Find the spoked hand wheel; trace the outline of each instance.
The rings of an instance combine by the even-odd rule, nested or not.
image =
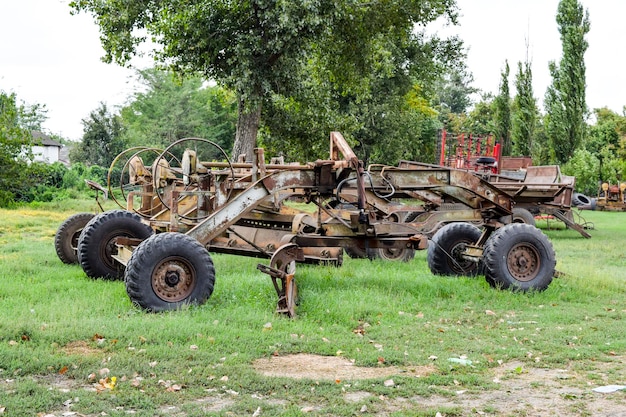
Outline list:
[[[151,163],[162,154],[162,150],[157,148],[143,147],[133,147],[119,154],[113,161],[108,171],[107,180],[108,193],[111,199],[122,209],[133,211],[145,218],[151,217],[153,213],[163,209],[161,202],[154,197]],[[170,160],[174,158],[170,154]]]
[[[173,143],[169,146],[157,157],[152,166],[152,182],[156,196],[167,210],[176,210],[179,217],[195,222],[207,217],[229,200],[235,179],[235,172],[227,154],[218,144],[209,140],[200,138],[184,138]],[[170,155],[174,155],[179,158],[171,160]]]

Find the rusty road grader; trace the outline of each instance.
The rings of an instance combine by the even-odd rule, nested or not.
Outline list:
[[[210,253],[215,252],[271,259],[268,265],[260,263],[257,268],[270,276],[278,297],[277,311],[294,317],[297,298],[296,265],[301,262],[342,264],[344,249],[349,255],[407,261],[412,259],[415,250],[428,250],[427,259],[431,272],[438,275],[484,275],[489,284],[496,288],[526,291],[547,289],[555,273],[555,255],[551,242],[540,230],[531,225],[519,223],[503,224],[502,218],[511,215],[514,202],[510,195],[477,176],[464,171],[443,167],[399,167],[376,165],[365,168],[339,132],[330,134],[330,159],[304,164],[287,164],[274,160],[266,164],[262,148],[256,150],[257,158],[251,162],[209,162],[191,145],[193,141],[211,144],[220,149],[223,161],[229,158],[217,145],[203,139],[183,139],[162,151],[146,148],[131,149],[116,159],[115,164],[123,160],[118,191],[104,189],[123,209],[104,212],[94,216],[83,213],[70,217],[57,231],[55,246],[60,259],[67,263],[78,262],[91,278],[124,279],[127,292],[133,304],[154,312],[176,309],[185,304],[203,304],[213,293],[216,274]],[[302,210],[284,202],[293,200],[308,203],[314,210]],[[144,165],[142,157],[147,153],[159,154],[150,165]]]

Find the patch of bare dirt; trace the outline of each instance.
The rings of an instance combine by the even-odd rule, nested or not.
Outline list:
[[[393,398],[363,389],[356,391],[347,390],[343,395],[344,403],[352,405],[357,415],[391,416],[395,413],[426,412],[446,417],[446,411],[453,410],[454,417],[487,416],[493,417],[550,416],[577,417],[582,416],[605,417],[626,417],[626,391],[621,391],[605,394],[594,392],[593,388],[605,385],[626,385],[626,358],[615,356],[611,362],[572,362],[560,368],[543,368],[520,362],[503,363],[487,374],[496,388],[477,390],[461,386],[455,387],[437,386],[433,388],[434,395],[418,395]],[[347,381],[362,379],[389,378],[398,375],[427,376],[438,372],[434,366],[414,367],[360,367],[344,357],[331,357],[308,354],[276,356],[255,361],[252,366],[261,374],[266,376],[316,380]],[[195,400],[196,405],[205,412],[221,413],[237,403],[249,397],[227,389],[212,389],[207,397]],[[287,399],[252,393],[252,398],[262,402],[256,415],[262,416],[265,406],[281,407],[294,406]],[[77,387],[81,383],[59,376],[42,382],[62,391]],[[301,412],[315,416],[324,404],[313,405],[304,402],[297,405]],[[160,408],[163,414],[179,417],[186,416],[179,404]],[[79,343],[73,348],[78,349],[86,348]],[[60,412],[49,416],[66,415]],[[445,388],[449,392],[441,394]]]
[[[625,384],[626,380],[612,381],[615,375],[623,375],[624,362],[617,357],[615,362],[608,363],[600,362],[594,364],[593,369],[577,370],[573,364],[563,369],[533,368],[519,362],[506,363],[495,369],[491,376],[493,382],[498,388],[477,393],[471,390],[451,389],[449,395],[416,396],[409,398],[388,398],[365,391],[349,392],[344,395],[345,402],[358,404],[372,401],[379,403],[377,415],[386,415],[403,410],[454,408],[460,411],[454,415],[473,416],[579,416],[626,417],[626,392],[620,391],[609,394],[596,393],[592,389],[600,385]],[[383,367],[367,368],[355,366],[353,362],[341,357],[330,357],[307,354],[278,356],[257,360],[253,365],[258,372],[266,376],[319,380],[349,380],[383,378],[409,373],[418,376],[427,376],[437,371],[434,367]]]
[[[69,343],[62,347],[63,352],[68,355],[80,355],[84,356],[95,355],[101,354],[101,351],[91,346],[87,341],[74,341]]]
[[[342,381],[351,380],[380,378],[403,374],[408,374],[416,376],[426,376],[434,372],[435,368],[431,366],[396,367],[392,366],[370,367],[356,367],[353,362],[345,358],[338,356],[334,357],[309,354],[296,354],[283,356],[274,356],[257,360],[253,364],[254,369],[265,376],[278,377],[285,377],[297,379],[328,380],[338,380]]]

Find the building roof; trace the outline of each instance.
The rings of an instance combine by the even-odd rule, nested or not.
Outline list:
[[[32,131],[33,145],[46,146],[52,146],[62,148],[63,146],[62,144],[53,140],[47,135],[42,132],[38,131]]]

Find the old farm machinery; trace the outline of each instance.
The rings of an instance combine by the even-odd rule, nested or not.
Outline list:
[[[569,228],[576,231],[586,238],[592,237],[585,229],[585,222],[582,224],[574,220],[574,213],[571,209],[575,198],[575,177],[563,175],[558,165],[534,166],[530,157],[519,157],[501,156],[501,145],[494,140],[492,136],[482,137],[469,134],[449,135],[446,130],[442,130],[438,138],[439,164],[469,171],[482,177],[511,196],[514,203],[513,213],[510,221],[531,224],[535,224],[534,216],[543,216],[553,218],[562,222]],[[403,166],[419,166],[424,164],[403,160]]]
[[[189,303],[202,304],[211,296],[215,281],[215,273],[210,252],[223,252],[247,256],[270,257],[269,265],[259,264],[258,269],[270,275],[278,296],[277,311],[294,316],[296,297],[296,262],[340,260],[343,248],[362,251],[376,250],[382,253],[399,254],[428,248],[428,265],[433,273],[441,275],[484,275],[491,286],[525,291],[547,289],[555,272],[555,255],[551,244],[542,232],[528,224],[504,224],[499,220],[511,214],[512,197],[482,178],[465,171],[444,167],[409,167],[371,166],[366,169],[340,134],[334,131],[330,137],[330,159],[300,165],[264,164],[263,157],[251,164],[208,161],[187,148],[180,157],[173,157],[173,149],[168,148],[158,156],[145,176],[151,179],[126,196],[126,210],[97,215],[85,227],[79,239],[78,255],[96,252],[95,259],[103,258],[123,274],[128,294],[134,304],[151,311],[172,310]],[[119,233],[120,225],[112,225],[113,219],[138,216],[147,233]],[[281,202],[295,198],[315,206],[315,211],[303,212],[288,208]],[[261,245],[254,235],[259,230],[270,230],[276,234]]]
[[[60,259],[66,263],[80,263],[87,275],[92,278],[123,279],[124,268],[114,258],[118,250],[118,243],[130,239],[136,243],[155,233],[187,231],[259,177],[278,168],[290,170],[290,165],[281,164],[280,159],[265,166],[262,148],[257,150],[257,159],[251,163],[212,162],[208,172],[206,166],[197,167],[188,164],[194,163],[198,150],[217,149],[217,154],[209,152],[209,157],[223,159],[227,156],[220,147],[213,142],[197,138],[188,138],[176,142],[164,151],[152,148],[130,148],[116,157],[109,170],[107,188],[90,181],[89,186],[116,202],[120,209],[103,212],[99,214],[81,213],[71,216],[59,227],[55,239],[55,248]],[[285,233],[291,233],[294,227],[304,227],[313,221],[306,213],[284,206],[279,198],[285,198],[284,194],[259,205],[211,243],[211,251],[269,258]],[[304,262],[342,264],[342,248],[312,248],[305,250]],[[182,157],[174,157],[172,153],[189,145],[197,149],[181,149]]]

